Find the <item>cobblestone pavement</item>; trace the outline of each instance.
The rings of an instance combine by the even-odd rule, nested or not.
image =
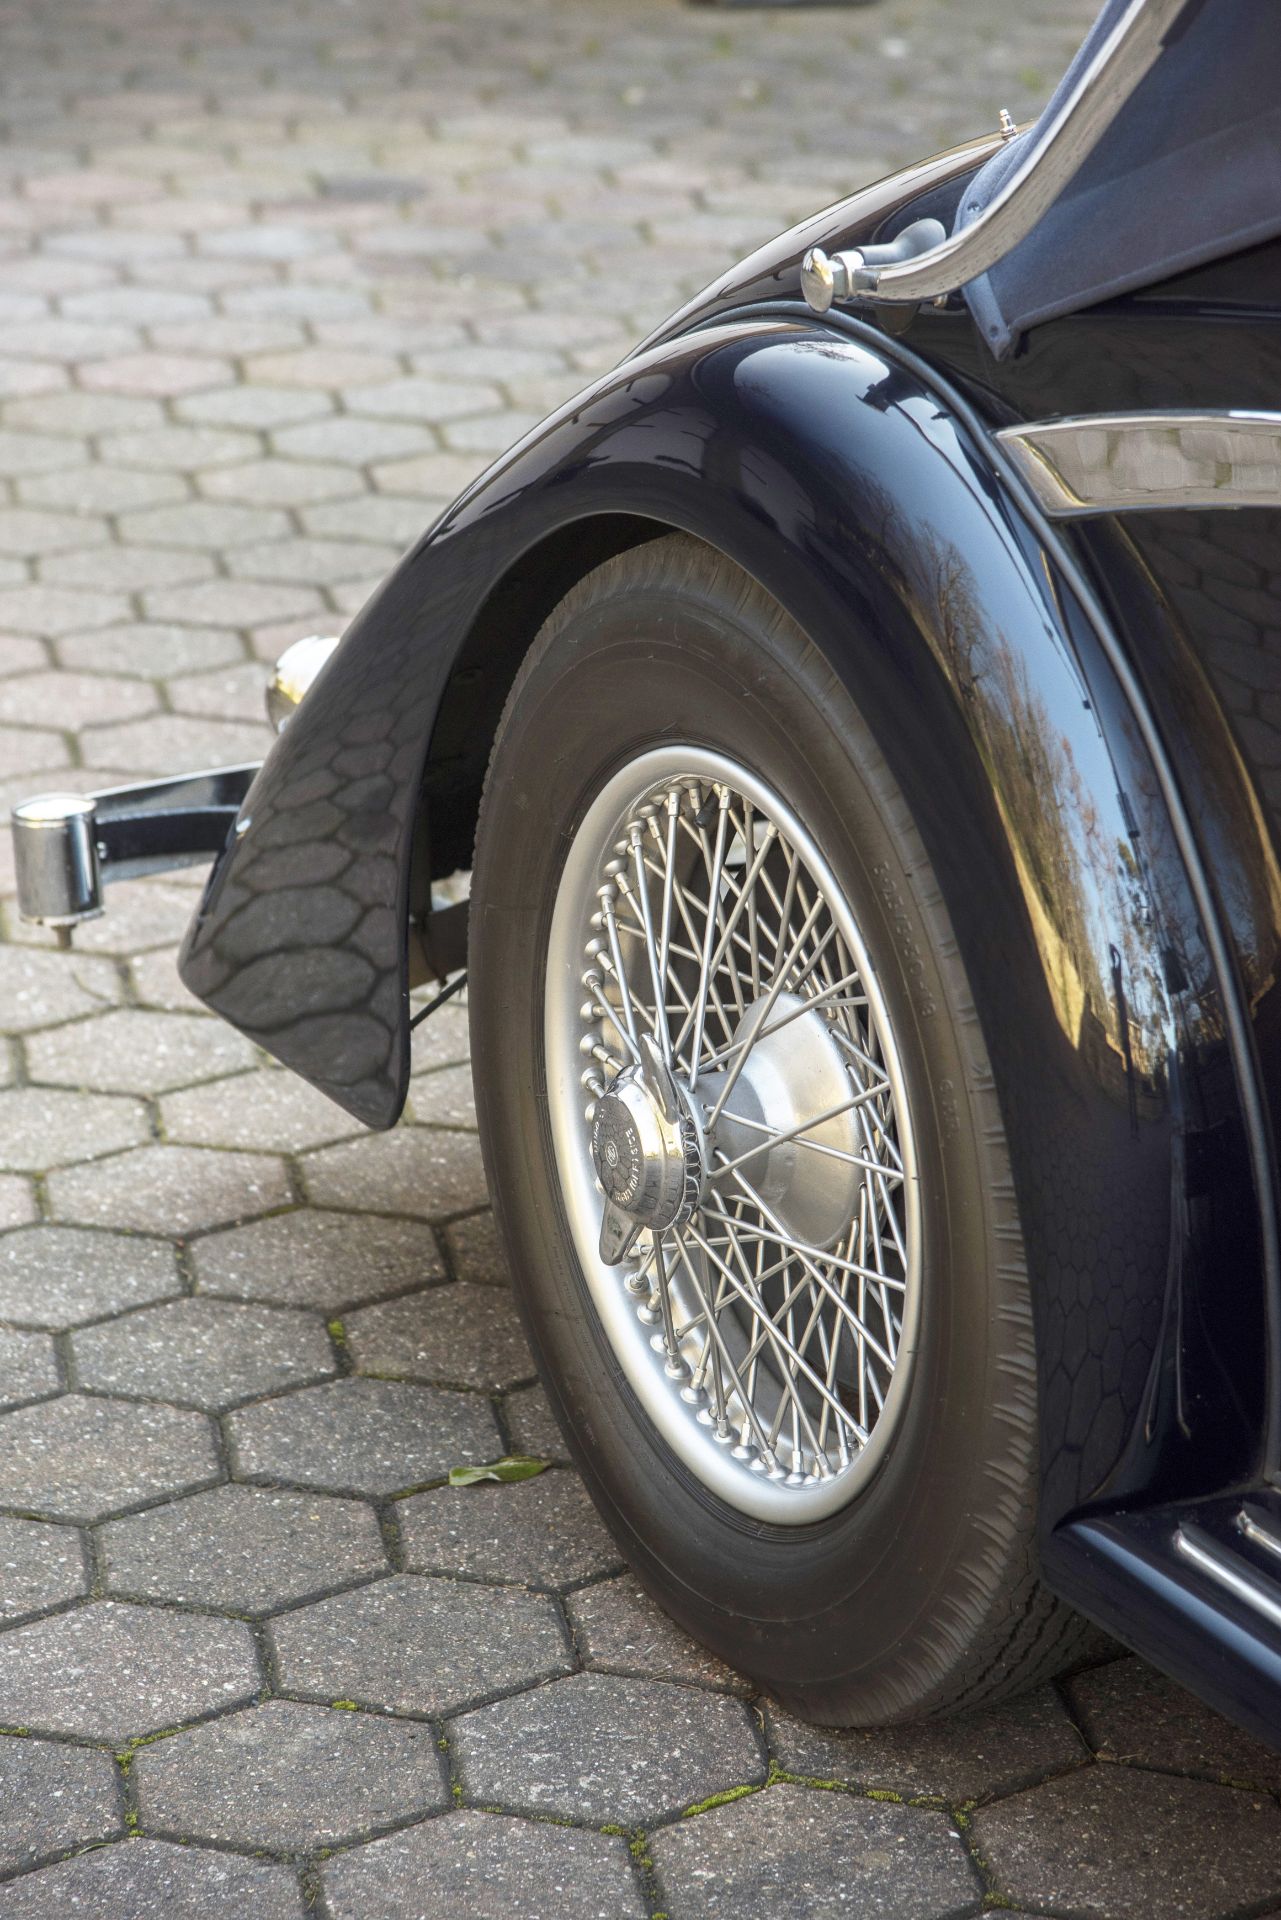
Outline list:
[[[464,1010],[452,1005],[421,1030],[407,1124],[374,1138],[190,1004],[172,963],[196,880],[125,886],[68,956],[7,914],[0,954],[0,1514],[0,1919],[329,1915],[330,1920],[848,1915],[927,1919],[990,1907],[1133,1920],[1263,1913],[1281,1902],[1281,1763],[1134,1660],[1113,1660],[999,1712],[912,1733],[835,1735],[800,1726],[683,1638],[638,1594],[565,1463],[504,1289],[472,1123]],[[302,632],[342,622],[426,521],[483,463],[737,253],[843,189],[1042,99],[1087,16],[1090,0],[890,0],[870,11],[701,12],[664,0],[222,0],[214,6],[2,0],[0,20],[0,799],[259,754],[261,663]],[[450,1490],[442,1476],[515,1445],[558,1463],[524,1485]]]

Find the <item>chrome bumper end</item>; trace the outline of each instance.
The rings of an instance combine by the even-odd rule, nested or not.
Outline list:
[[[63,946],[69,944],[75,926],[104,912],[103,888],[109,881],[162,872],[213,858],[223,847],[260,763],[251,763],[86,794],[46,793],[17,804],[11,814],[19,914],[23,920],[53,928]]]
[[[260,763],[249,763],[84,794],[50,792],[17,804],[11,815],[20,918],[55,930],[61,945],[69,945],[75,926],[104,912],[103,887],[108,881],[167,871],[213,858],[223,847]],[[291,645],[279,658],[265,690],[267,714],[274,731],[281,732],[340,643],[337,637],[310,636]]]

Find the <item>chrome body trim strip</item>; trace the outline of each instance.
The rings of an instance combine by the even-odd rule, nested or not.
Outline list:
[[[942,298],[988,271],[1027,235],[1073,177],[1159,57],[1165,37],[1182,12],[1187,0],[1133,0],[1044,129],[1034,151],[1026,156],[983,212],[970,224],[912,258],[873,263],[855,250],[811,263],[820,272],[824,266],[835,270],[834,297],[917,303]]]
[[[1198,1526],[1186,1524],[1178,1527],[1174,1536],[1174,1544],[1180,1555],[1200,1571],[1277,1628],[1281,1628],[1281,1590],[1230,1554],[1207,1532]]]
[[[1044,512],[1057,519],[1094,514],[1178,508],[1281,507],[1281,412],[1244,410],[1171,410],[1079,416],[1003,428],[993,436],[1031,489]]]
[[[1249,1542],[1276,1558],[1281,1559],[1281,1538],[1276,1531],[1270,1515],[1261,1508],[1245,1504],[1237,1517],[1237,1528]]]

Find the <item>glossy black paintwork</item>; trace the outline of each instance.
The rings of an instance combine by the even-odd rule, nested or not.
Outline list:
[[[1179,1527],[1188,1522],[1210,1534],[1224,1553],[1270,1584],[1274,1578],[1268,1552],[1248,1555],[1235,1522],[1244,1503],[1277,1517],[1280,1504],[1272,1486],[1261,1483],[1238,1489],[1229,1497],[1084,1516],[1067,1522],[1043,1543],[1044,1575],[1063,1596],[1210,1703],[1274,1746],[1281,1745],[1281,1630],[1186,1560],[1175,1545]]]
[[[462,500],[365,610],[273,753],[246,804],[247,828],[220,868],[183,954],[183,978],[213,1006],[376,1125],[395,1118],[407,1070],[404,947],[408,854],[425,745],[450,662],[498,579],[556,531],[592,515],[624,515],[693,532],[740,560],[804,626],[849,684],[890,758],[937,867],[975,988],[1017,1156],[1015,1174],[1037,1292],[1046,1522],[1087,1498],[1159,1482],[1213,1409],[1213,1445],[1191,1448],[1209,1485],[1257,1466],[1260,1333],[1229,1414],[1212,1403],[1221,1358],[1210,1336],[1191,1348],[1186,1336],[1211,1233],[1232,1228],[1243,1265],[1257,1259],[1242,1155],[1217,1146],[1241,1127],[1212,971],[1153,768],[1096,638],[1053,559],[995,480],[984,450],[909,367],[813,322],[756,320],[697,333],[641,355],[551,422]]]

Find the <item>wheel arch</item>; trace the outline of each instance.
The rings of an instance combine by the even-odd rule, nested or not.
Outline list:
[[[1121,1492],[1166,1470],[1157,1445],[1126,1453],[1144,1395],[1165,1395],[1158,1360],[1177,1334],[1170,1275],[1190,1276],[1206,1256],[1172,1194],[1172,1169],[1189,1131],[1240,1126],[1230,1066],[1219,1089],[1171,1081],[1201,1043],[1181,1010],[1197,1001],[1201,1037],[1224,1052],[1212,1011],[1222,986],[1206,948],[1185,861],[1132,704],[1054,541],[1035,527],[998,473],[984,435],[923,368],[865,330],[855,339],[807,318],[753,315],[669,342],[624,365],[525,439],[441,519],[363,611],[268,760],[245,808],[245,831],[219,863],[182,953],[183,979],[202,999],[374,1126],[393,1123],[408,1079],[407,937],[412,846],[426,806],[436,868],[463,862],[494,728],[520,661],[550,606],[599,561],[667,531],[687,532],[733,560],[786,608],[856,697],[884,748],[948,891],[948,908],[972,969],[998,1078],[1015,1089],[1020,1191],[1047,1306],[1040,1332],[1050,1517],[1101,1491]],[[1248,1226],[1259,1217],[1247,1182],[1215,1210],[1215,1229],[1239,1221],[1238,1294],[1254,1298]],[[1066,1163],[1090,1156],[1088,1211]],[[298,878],[343,859],[352,883]],[[1097,1160],[1098,1117],[1119,1143],[1111,1162]],[[1177,1434],[1174,1394],[1155,1426]],[[1249,1426],[1230,1437],[1239,1468]],[[1191,1099],[1217,1107],[1188,1121]]]
[[[608,558],[680,529],[664,521],[618,512],[606,512],[579,517],[555,528],[508,562],[463,634],[432,726],[420,790],[416,856],[427,869],[411,881],[411,893],[421,895],[424,882],[468,867],[486,770],[501,716],[521,665],[547,616],[578,582]]]

